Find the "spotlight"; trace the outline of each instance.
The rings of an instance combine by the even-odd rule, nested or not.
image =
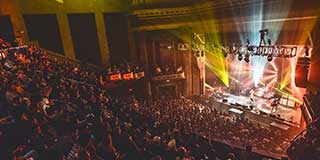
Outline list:
[[[228,51],[229,53],[230,49],[229,47],[222,46],[221,50],[225,58],[228,56]]]
[[[249,63],[250,62],[249,55],[250,54],[246,54],[244,59],[245,61],[245,62]]]
[[[228,55],[226,52],[223,52],[224,57],[226,58]]]
[[[243,58],[242,54],[239,54],[238,56],[238,60],[241,61]]]
[[[270,53],[267,57],[267,59],[270,63],[271,62],[273,58],[271,54]]]
[[[204,51],[200,51],[200,56],[203,57],[204,57],[205,53]]]
[[[231,53],[236,53],[237,51],[237,49],[235,45],[233,43],[232,47],[231,51],[233,52]]]
[[[260,55],[263,54],[263,48],[262,47],[258,47],[256,51],[256,54]]]

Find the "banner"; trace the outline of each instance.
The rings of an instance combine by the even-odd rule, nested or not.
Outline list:
[[[134,79],[134,75],[131,71],[130,73],[126,73],[122,75],[123,79],[125,80],[129,80]]]
[[[110,75],[108,79],[112,80],[110,81],[115,81],[123,79],[121,78],[121,74],[119,73],[117,74]]]

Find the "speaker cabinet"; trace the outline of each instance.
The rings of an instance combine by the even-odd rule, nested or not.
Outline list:
[[[311,61],[309,57],[299,57],[297,61],[295,72],[295,82],[296,86],[302,88],[306,88],[308,84],[308,77],[310,62]]]

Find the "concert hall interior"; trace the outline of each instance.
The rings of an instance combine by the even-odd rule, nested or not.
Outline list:
[[[320,160],[320,4],[320,0],[121,0],[0,0],[0,160],[179,160]]]

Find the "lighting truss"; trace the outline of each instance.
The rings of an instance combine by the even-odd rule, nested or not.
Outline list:
[[[231,47],[229,46],[221,46],[221,50],[226,54],[232,54],[237,55],[241,54],[244,55],[248,55],[252,56],[253,55],[264,56],[268,56],[286,58],[291,58],[296,56],[297,54],[298,46],[292,45],[270,45],[266,46],[248,45],[232,45]]]
[[[269,32],[268,29],[264,29],[259,31],[260,35],[260,41],[259,45],[251,45],[248,39],[246,45],[221,46],[222,51],[225,55],[230,54],[242,55],[251,56],[255,55],[262,56],[267,56],[268,61],[271,61],[273,57],[290,58],[295,57],[297,54],[298,46],[294,45],[271,45],[271,40],[269,39],[266,41],[269,43],[266,43],[265,36],[267,36]],[[306,50],[309,47],[305,47]]]
[[[249,40],[247,40],[247,44],[236,45],[234,44],[230,46],[226,46],[224,45],[218,46],[213,44],[212,47],[215,51],[216,49],[220,50],[223,53],[226,58],[228,54],[231,54],[241,56],[241,60],[242,59],[242,55],[248,57],[255,55],[256,56],[264,56],[268,57],[268,61],[271,61],[273,57],[290,58],[295,57],[297,54],[298,50],[298,46],[296,45],[271,45],[271,40],[269,39],[267,40],[268,44],[266,42],[265,38],[268,34],[268,29],[264,29],[259,31],[260,35],[260,44],[258,45],[254,45],[250,44]],[[195,33],[194,34],[193,38],[196,43],[191,44],[185,43],[179,43],[178,46],[178,50],[180,50],[184,51],[190,49],[198,56],[200,55],[204,55],[206,51],[205,43],[203,34],[199,34]],[[307,46],[304,48],[307,49],[311,47]]]

